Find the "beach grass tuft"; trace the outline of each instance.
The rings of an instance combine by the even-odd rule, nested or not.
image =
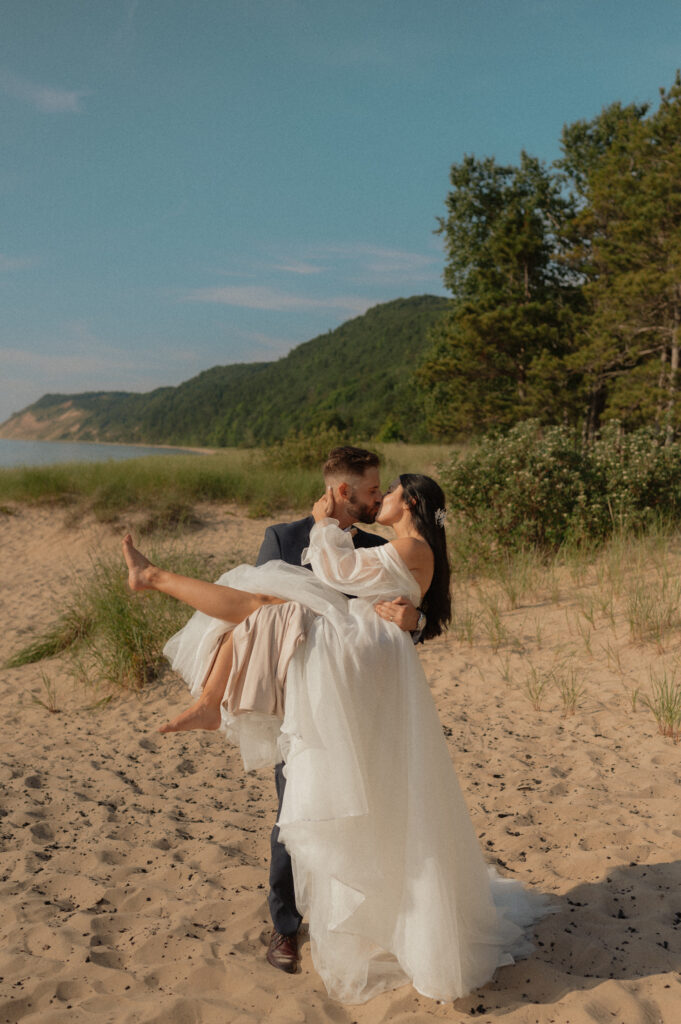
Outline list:
[[[91,634],[94,623],[88,607],[79,607],[77,601],[72,601],[62,613],[53,626],[40,637],[27,645],[7,660],[4,667],[11,668],[34,663],[56,656],[84,640]]]
[[[669,675],[663,670],[658,676],[651,671],[651,688],[652,692],[641,697],[641,703],[651,711],[657,723],[659,731],[663,736],[670,737],[676,744],[681,737],[681,683],[678,679],[675,671],[671,671]]]
[[[628,695],[631,707],[632,714],[636,712],[638,700],[640,696],[640,687],[634,687],[627,690]]]
[[[455,599],[452,603],[452,615],[449,630],[457,641],[473,646],[476,635],[476,617],[473,611],[469,608],[467,604],[463,604]]]
[[[552,678],[551,674],[540,670],[531,665],[529,674],[524,679],[522,685],[523,692],[530,702],[534,710],[538,712],[542,709],[543,701]]]
[[[198,528],[201,524],[201,519],[192,506],[185,501],[170,500],[156,506],[134,527],[139,536],[162,535],[174,535]]]
[[[63,613],[50,631],[11,657],[8,667],[25,664],[68,652],[70,673],[83,684],[103,684],[111,689],[140,689],[156,678],[164,662],[162,650],[167,639],[185,623],[192,611],[183,605],[156,593],[131,594],[127,586],[127,574],[121,559],[110,556],[93,556],[86,579],[76,584]],[[173,571],[192,576],[209,576],[207,557],[170,547],[164,548],[157,545],[151,551],[152,561],[160,561]]]
[[[567,717],[574,715],[581,701],[585,694],[585,688],[578,680],[577,674],[574,668],[559,668],[553,671],[553,677],[561,698],[564,716]]]
[[[627,614],[632,640],[639,643],[655,642],[659,650],[663,649],[665,640],[669,633],[681,627],[681,582],[666,577],[650,582],[635,580],[627,600]]]
[[[54,684],[42,670],[40,674],[46,700],[34,694],[31,695],[32,702],[42,707],[50,713],[54,714],[59,713],[61,709],[58,706],[56,688]]]

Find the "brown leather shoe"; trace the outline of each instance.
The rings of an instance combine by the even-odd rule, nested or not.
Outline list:
[[[298,938],[297,934],[287,936],[279,933],[273,929],[270,939],[266,957],[267,961],[274,967],[288,973],[296,973],[298,965]]]

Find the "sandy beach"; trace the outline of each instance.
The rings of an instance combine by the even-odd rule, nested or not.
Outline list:
[[[155,728],[186,704],[187,690],[170,672],[141,695],[124,694],[102,708],[91,707],[102,694],[72,684],[64,657],[0,672],[4,733],[0,758],[0,1024],[79,1024],[240,1024],[309,1022],[419,1024],[434,1021],[536,1024],[674,1024],[681,1019],[681,830],[679,796],[681,747],[662,735],[642,698],[650,691],[651,672],[672,671],[678,661],[681,630],[673,630],[658,643],[632,637],[626,597],[635,580],[679,580],[681,551],[677,546],[660,556],[555,571],[529,579],[519,595],[499,586],[455,582],[456,628],[419,650],[481,845],[501,871],[553,896],[557,912],[534,928],[535,955],[500,971],[491,983],[452,1004],[438,1004],[405,987],[360,1006],[342,1006],[329,999],[311,963],[308,939],[304,937],[300,973],[290,977],[272,969],[263,959],[270,928],[266,902],[269,833],[276,816],[272,772],[243,773],[237,753],[216,733],[160,737]],[[120,533],[90,519],[67,526],[63,509],[21,509],[2,515],[1,661],[52,624],[94,551],[117,551]],[[187,546],[213,554],[216,576],[235,559],[254,560],[268,519],[250,519],[237,509],[201,508],[202,526],[185,537]],[[56,688],[58,714],[31,699],[45,699],[43,673]],[[574,715],[566,715],[564,691],[570,681],[581,690]],[[537,684],[553,679],[537,697]]]

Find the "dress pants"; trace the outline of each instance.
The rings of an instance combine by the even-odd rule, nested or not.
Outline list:
[[[291,859],[285,847],[279,840],[279,829],[276,823],[271,832],[271,856],[269,882],[270,888],[268,900],[272,920],[275,930],[283,935],[293,935],[299,930],[302,919],[296,905]],[[275,781],[278,799],[278,817],[281,810],[286,781],[283,770],[285,765],[281,762],[275,766]]]

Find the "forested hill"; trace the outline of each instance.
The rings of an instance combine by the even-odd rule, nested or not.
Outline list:
[[[415,406],[412,372],[421,361],[428,345],[427,330],[451,304],[446,298],[424,295],[378,305],[330,332],[297,346],[286,356],[274,362],[217,366],[176,387],[161,388],[149,393],[101,392],[67,395],[47,395],[0,426],[0,437],[22,439],[78,440],[206,446],[223,446],[269,442],[283,438],[292,430],[310,430],[320,426],[338,426],[356,437],[370,437],[382,433],[416,439],[422,427]]]

